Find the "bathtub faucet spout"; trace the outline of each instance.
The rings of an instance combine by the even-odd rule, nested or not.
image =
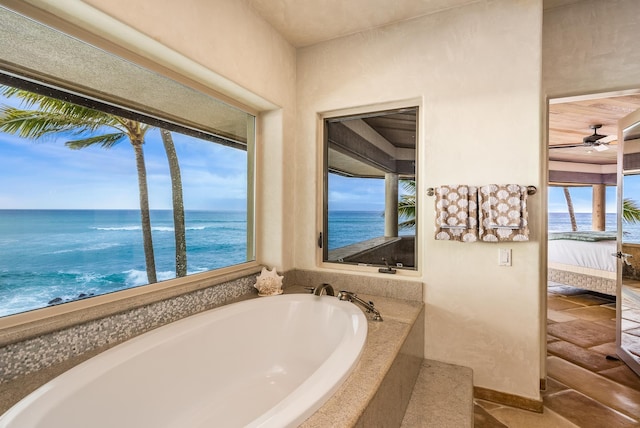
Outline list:
[[[313,293],[317,296],[318,296],[322,295],[323,291],[328,295],[331,296],[335,296],[335,293],[333,288],[330,284],[326,283],[322,283],[324,284],[318,286],[314,288]]]
[[[355,303],[359,305],[365,309],[367,313],[373,313],[372,321],[384,321],[379,311],[375,307],[372,301],[367,302],[359,298],[355,293],[343,290],[338,293],[337,297],[343,301],[349,301]]]

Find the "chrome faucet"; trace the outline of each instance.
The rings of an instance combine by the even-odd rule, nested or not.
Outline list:
[[[326,295],[332,296],[336,296],[333,288],[330,284],[326,283],[323,283],[313,289],[313,294],[317,296],[323,295],[322,294],[323,290],[324,291]]]
[[[338,299],[344,301],[349,301],[360,305],[365,309],[367,313],[373,313],[372,321],[383,321],[380,312],[374,307],[374,303],[371,301],[367,302],[359,298],[355,293],[343,290],[337,294]]]

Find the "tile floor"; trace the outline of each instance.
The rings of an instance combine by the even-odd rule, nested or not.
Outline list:
[[[615,298],[596,293],[556,284],[550,282],[548,290],[548,334],[547,389],[543,393],[544,410],[542,415],[475,399],[475,428],[492,428],[502,427],[517,428],[540,427],[559,428],[570,427],[593,428],[640,427],[640,378],[623,363],[606,356],[615,356]],[[636,320],[633,313],[625,310],[623,329],[640,337],[640,317]]]

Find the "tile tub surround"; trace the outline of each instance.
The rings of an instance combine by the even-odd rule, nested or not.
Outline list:
[[[133,337],[160,326],[197,313],[250,296],[258,296],[255,289],[256,274],[225,282],[169,299],[136,308],[107,317],[95,320],[19,342],[0,347],[0,414],[7,410],[13,404],[36,388],[64,371],[101,352]]]
[[[300,284],[315,286],[325,283],[331,284],[336,292],[340,290],[347,290],[352,292],[412,301],[423,302],[423,283],[416,280],[407,279],[407,276],[375,273],[368,276],[362,275],[355,272],[316,271],[296,269],[286,273],[284,279],[284,287]]]
[[[362,294],[358,296],[366,300],[373,300],[384,318],[383,322],[372,321],[368,314],[368,323],[369,329],[364,350],[354,370],[337,391],[322,407],[302,424],[299,428],[349,427],[400,426],[414,386],[424,358],[424,306],[422,302],[394,299],[378,296]]]

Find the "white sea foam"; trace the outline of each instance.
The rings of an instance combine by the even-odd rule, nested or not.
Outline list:
[[[122,273],[126,274],[126,283],[128,287],[134,287],[148,284],[149,283],[146,271],[131,269]],[[157,272],[156,276],[158,281],[162,281],[170,279],[175,278],[175,271],[163,271],[161,272]]]
[[[91,229],[97,230],[108,231],[130,231],[141,230],[141,226],[121,226],[117,227],[92,227]]]

